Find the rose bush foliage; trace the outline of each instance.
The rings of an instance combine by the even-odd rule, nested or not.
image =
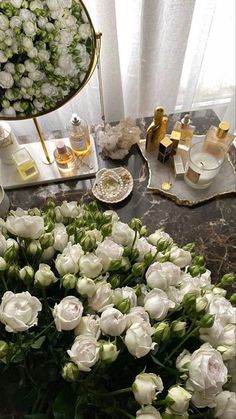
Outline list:
[[[179,248],[167,233],[160,229],[150,234],[140,220],[133,218],[128,225],[120,221],[118,215],[111,211],[101,212],[93,201],[87,204],[66,201],[59,205],[50,199],[43,209],[12,210],[5,220],[0,220],[0,397],[2,410],[11,407],[26,419],[60,418],[65,419],[80,418],[102,419],[113,418],[165,419],[184,418],[233,418],[236,410],[236,397],[231,388],[232,375],[231,366],[235,360],[235,294],[228,299],[226,287],[234,282],[234,274],[225,274],[215,285],[211,281],[211,272],[206,269],[203,257],[194,254],[193,243]]]

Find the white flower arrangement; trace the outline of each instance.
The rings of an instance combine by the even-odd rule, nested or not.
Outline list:
[[[226,288],[234,282],[234,274],[225,274],[216,285],[211,282],[210,271],[206,269],[203,256],[195,256],[192,242],[179,249],[170,236],[161,229],[150,235],[139,219],[133,218],[129,224],[122,223],[114,211],[100,212],[95,203],[83,204],[63,202],[59,207],[50,199],[43,210],[36,209],[11,211],[5,220],[0,219],[0,383],[15,410],[22,417],[65,417],[94,418],[182,419],[208,418],[233,419],[236,409],[236,394],[230,389],[231,365],[235,361],[236,349],[235,337],[236,329],[236,293],[228,299]],[[54,8],[57,0],[50,0],[50,7]],[[16,398],[19,390],[22,398]]]
[[[77,91],[85,78],[92,59],[94,40],[93,29],[79,0],[3,0],[1,1],[0,18],[0,115],[12,117],[33,115],[52,110],[64,102],[67,96],[71,95]]]

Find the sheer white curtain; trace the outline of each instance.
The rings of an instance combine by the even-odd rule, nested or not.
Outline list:
[[[227,117],[234,131],[235,127],[234,115],[235,81],[235,0],[229,0],[83,0],[91,16],[96,30],[102,32],[101,62],[106,121],[118,120],[126,116],[137,117],[151,115],[155,106],[163,105],[167,113],[179,110],[201,109],[205,107],[216,109],[220,118]],[[76,97],[59,110],[39,119],[44,131],[63,129],[72,112],[77,112],[91,124],[100,123],[100,104],[97,74],[96,70],[90,81]],[[34,133],[33,123],[28,121],[11,123],[16,134]]]

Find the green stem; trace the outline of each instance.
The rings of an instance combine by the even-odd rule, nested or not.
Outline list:
[[[41,336],[54,324],[54,320],[46,326],[39,334],[34,337],[34,339],[30,342],[28,344],[25,348],[25,350],[26,350]]]
[[[180,375],[178,371],[169,367],[168,367],[163,364],[152,355],[151,356],[151,357],[154,363],[156,364],[170,373],[170,374],[178,376]]]
[[[169,355],[166,359],[166,361],[167,361],[172,358],[174,354],[178,351],[189,338],[194,335],[197,330],[199,330],[199,326],[195,327],[195,328],[191,330],[191,327],[190,329],[191,331],[187,334],[176,348],[174,348],[174,349]]]
[[[137,230],[135,230],[135,233],[133,241],[131,248],[131,251],[133,249],[135,242],[137,238]]]
[[[129,388],[125,388],[113,391],[112,392],[102,393],[92,392],[102,397],[106,397],[122,394],[130,392],[132,392],[132,387],[127,387]]]
[[[6,291],[8,291],[8,287],[4,276],[4,273],[1,277],[5,290]]]
[[[129,284],[131,279],[135,277],[134,276],[132,273],[128,275],[127,278],[119,285],[122,287],[128,284]]]
[[[122,409],[118,408],[120,409],[116,408],[115,410],[118,412],[122,413],[122,414],[130,419],[135,419],[135,417]]]

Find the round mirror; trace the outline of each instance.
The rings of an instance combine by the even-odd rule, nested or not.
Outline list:
[[[95,69],[99,52],[97,48],[97,37],[89,14],[81,0],[2,0],[0,7],[0,119],[14,120],[31,118],[43,115],[57,109],[68,101],[84,87]]]

